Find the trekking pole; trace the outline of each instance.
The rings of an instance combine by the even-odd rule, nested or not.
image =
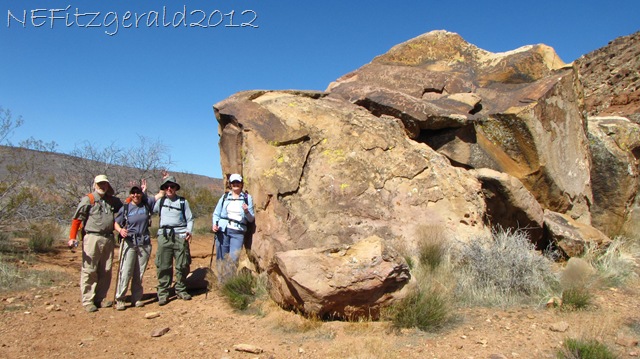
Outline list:
[[[119,258],[119,262],[117,274],[116,279],[116,283],[114,297],[114,308],[116,307],[117,299],[117,295],[119,288],[119,284],[123,258],[123,243],[125,242],[125,238],[122,238],[120,241]]]
[[[210,261],[209,266],[209,271],[212,272],[212,268],[211,270],[213,259],[215,246],[215,242],[217,238],[218,232],[214,232],[214,236],[212,244],[212,248]],[[206,294],[205,295],[205,299],[207,299],[208,295],[209,289],[211,285],[212,284],[208,283],[207,288]],[[217,227],[217,223],[216,221],[216,225]]]

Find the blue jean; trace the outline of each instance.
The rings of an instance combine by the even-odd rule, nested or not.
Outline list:
[[[239,253],[242,248],[244,240],[244,233],[245,232],[233,229],[227,228],[224,232],[220,232],[216,233],[216,260],[223,260],[227,255],[232,259],[234,263],[238,261]]]

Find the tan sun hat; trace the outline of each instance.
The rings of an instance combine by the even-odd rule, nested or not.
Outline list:
[[[94,184],[100,183],[101,182],[105,182],[110,183],[106,175],[97,175],[94,180]]]

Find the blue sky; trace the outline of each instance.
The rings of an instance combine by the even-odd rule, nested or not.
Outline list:
[[[553,47],[565,62],[570,62],[582,55],[604,46],[611,40],[640,30],[640,1],[539,1],[534,2],[397,0],[393,1],[215,0],[202,1],[136,0],[66,0],[0,0],[0,106],[22,117],[25,123],[12,136],[13,144],[32,136],[45,142],[56,141],[60,152],[68,152],[87,139],[104,148],[112,143],[125,148],[140,135],[168,144],[174,165],[171,169],[221,178],[216,120],[212,108],[214,104],[239,91],[254,89],[291,89],[324,90],[331,81],[369,62],[395,45],[432,30],[443,29],[460,34],[466,41],[491,52],[508,51],[525,45],[543,43]],[[204,18],[206,27],[188,26]],[[186,5],[186,27],[179,21]],[[157,22],[146,23],[154,18],[153,10],[159,13]],[[53,9],[69,9],[54,12],[53,24],[50,18]],[[99,13],[89,28],[94,13]],[[177,28],[172,24],[175,13]]]

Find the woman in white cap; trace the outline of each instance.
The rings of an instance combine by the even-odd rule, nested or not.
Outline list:
[[[231,190],[223,195],[218,202],[212,216],[212,229],[215,234],[216,258],[219,263],[229,256],[234,264],[238,261],[239,254],[244,242],[244,235],[247,230],[247,224],[255,220],[253,201],[252,197],[247,192],[243,192],[243,180],[241,174],[231,174],[229,178],[229,183]]]

